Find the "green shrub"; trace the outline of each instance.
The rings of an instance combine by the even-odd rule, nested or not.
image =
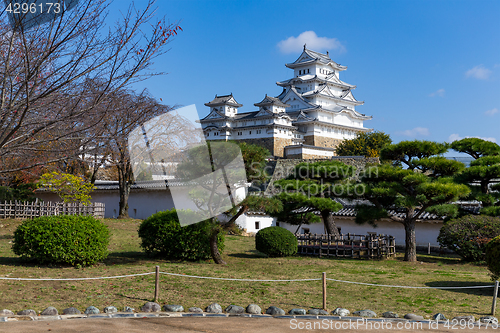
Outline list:
[[[109,232],[108,227],[92,216],[74,216],[65,215],[61,216],[50,216],[40,217],[25,221],[14,231],[14,243],[12,247],[15,254],[20,255],[23,259],[36,261],[45,264],[68,264],[74,266],[84,266],[91,265],[106,258],[108,254]]]
[[[286,229],[281,227],[274,226],[266,228],[260,230],[255,236],[256,248],[259,251],[266,254],[271,257],[282,257],[295,255],[297,253],[298,245],[297,239],[293,233]]]
[[[179,220],[175,209],[168,211],[163,211],[152,215],[142,222],[139,228],[139,236],[141,239],[141,246],[147,254],[154,256],[159,256],[169,259],[194,260],[205,260],[211,258],[210,247],[210,234],[214,226],[213,222],[209,220],[190,225],[183,227],[180,226]],[[219,251],[222,252],[224,248],[224,234],[219,232],[218,245]]]
[[[500,236],[497,236],[489,242],[486,246],[486,253],[485,258],[489,269],[491,273],[492,280],[494,281],[500,279]]]
[[[445,223],[441,230],[437,241],[442,245],[447,247],[455,252],[465,260],[470,261],[481,261],[485,260],[485,245],[492,239],[500,235],[500,218],[478,215],[468,215],[463,217],[451,220]]]

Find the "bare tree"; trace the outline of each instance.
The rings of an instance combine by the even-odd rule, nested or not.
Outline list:
[[[119,188],[119,218],[124,218],[128,217],[128,199],[130,192],[130,188],[134,181],[133,167],[128,150],[128,139],[129,135],[133,130],[149,120],[161,114],[171,111],[173,107],[163,105],[159,103],[145,91],[139,94],[133,92],[122,90],[108,96],[106,100],[101,103],[100,108],[104,110],[114,110],[105,120],[104,118],[99,127],[100,136],[96,137],[92,134],[90,136],[96,138],[92,143],[94,147],[94,151],[99,152],[97,164],[102,163],[106,163],[117,169]]]
[[[154,59],[167,51],[167,44],[181,28],[176,24],[168,24],[164,18],[159,19],[154,17],[153,1],[148,1],[144,8],[138,10],[132,4],[115,26],[106,31],[104,22],[109,1],[103,0],[81,0],[72,10],[63,11],[52,21],[27,29],[22,24],[11,30],[5,12],[0,18],[0,150],[1,174],[64,160],[83,153],[82,148],[90,152],[97,147],[91,143],[96,141],[88,134],[101,135],[98,131],[91,131],[108,118],[112,108],[97,108],[101,103],[111,100],[112,96],[132,83],[160,74],[149,71]],[[13,159],[24,161],[23,165],[12,163]]]

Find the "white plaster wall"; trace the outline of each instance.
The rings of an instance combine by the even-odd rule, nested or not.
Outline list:
[[[142,190],[138,191],[134,190],[131,191],[128,202],[129,206],[129,215],[131,218],[144,219],[159,211],[169,210],[175,207],[169,189],[162,190],[146,191]],[[119,206],[119,195],[118,190],[102,190],[90,193],[92,197],[91,202],[100,202],[105,204],[105,218],[115,218],[118,216]],[[59,197],[52,193],[36,193],[36,197],[45,201],[60,201]],[[189,189],[186,188],[185,193],[185,200],[190,200],[187,193]],[[195,208],[194,203],[192,208]]]
[[[376,229],[368,224],[360,225],[356,224],[353,219],[344,218],[344,219],[335,218],[335,222],[338,227],[341,227],[341,233],[345,234],[349,233],[365,235],[368,232],[375,232],[378,234],[384,234],[394,236],[397,244],[403,245],[405,242],[405,233],[403,225],[401,223],[386,221],[378,222]],[[417,245],[427,246],[429,242],[433,246],[439,246],[437,239],[440,230],[443,225],[442,222],[437,223],[419,222],[416,225],[416,239]],[[303,225],[299,231],[301,233],[303,228],[309,228],[311,233],[315,233],[320,234],[324,233],[324,227],[323,223],[315,223],[317,224]],[[279,225],[295,233],[297,226],[293,225],[290,225],[286,223],[280,222]]]
[[[262,215],[249,215],[243,214],[236,220],[236,224],[241,228],[246,230],[248,232],[256,233],[260,230],[275,225],[275,220],[277,219],[268,216]],[[255,222],[259,221],[259,229],[255,229]]]

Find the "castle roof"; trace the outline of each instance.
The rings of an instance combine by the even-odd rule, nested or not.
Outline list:
[[[306,74],[296,77],[290,79],[276,82],[277,85],[284,87],[298,83],[302,83],[306,82],[315,81],[325,83],[333,84],[342,88],[351,89],[357,88],[355,86],[342,81],[338,78],[336,74],[322,75],[324,78],[318,75]]]
[[[337,63],[330,58],[328,54],[329,53],[325,54],[307,49],[304,44],[304,49],[302,53],[295,62],[287,64],[285,65],[289,68],[296,68],[315,63],[321,63],[319,64],[329,65],[336,69],[340,71],[346,70],[348,66],[343,66]]]
[[[302,94],[303,97],[312,97],[318,95],[324,96],[330,98],[339,100],[357,105],[361,105],[365,103],[362,101],[357,101],[352,94],[351,90],[347,89],[343,91],[341,96],[337,96],[331,91],[329,87],[326,84],[314,91],[309,91]]]
[[[207,103],[205,103],[205,105],[211,107],[224,105],[228,105],[236,107],[242,107],[243,105],[236,102],[231,92],[231,94],[229,95],[225,95],[219,96],[215,95],[215,97],[211,102]]]
[[[290,105],[282,102],[279,98],[277,98],[269,96],[266,94],[265,98],[260,102],[259,103],[255,103],[254,105],[260,107],[260,106],[264,106],[273,105],[282,107],[286,108],[291,106]]]

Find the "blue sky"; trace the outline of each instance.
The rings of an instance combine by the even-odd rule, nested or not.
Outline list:
[[[362,113],[373,116],[373,120],[365,122],[365,126],[388,133],[394,141],[417,139],[448,141],[465,137],[481,137],[500,143],[500,1],[381,1],[190,1],[157,0],[157,15],[165,16],[172,22],[180,21],[183,31],[170,44],[171,50],[156,60],[155,69],[169,74],[136,85],[137,89],[147,88],[156,98],[161,98],[165,104],[195,105],[202,116],[209,110],[204,104],[215,96],[232,93],[238,102],[244,105],[240,111],[256,111],[255,104],[267,94],[277,96],[282,90],[274,83],[291,77],[293,71],[285,67],[285,63],[292,62],[299,56],[304,40],[311,49],[322,52],[328,51],[333,60],[349,68],[340,74],[343,81],[357,85],[353,96],[366,103],[356,109]],[[116,0],[111,7],[111,18],[115,18],[130,0]],[[143,1],[134,1],[139,8]]]

